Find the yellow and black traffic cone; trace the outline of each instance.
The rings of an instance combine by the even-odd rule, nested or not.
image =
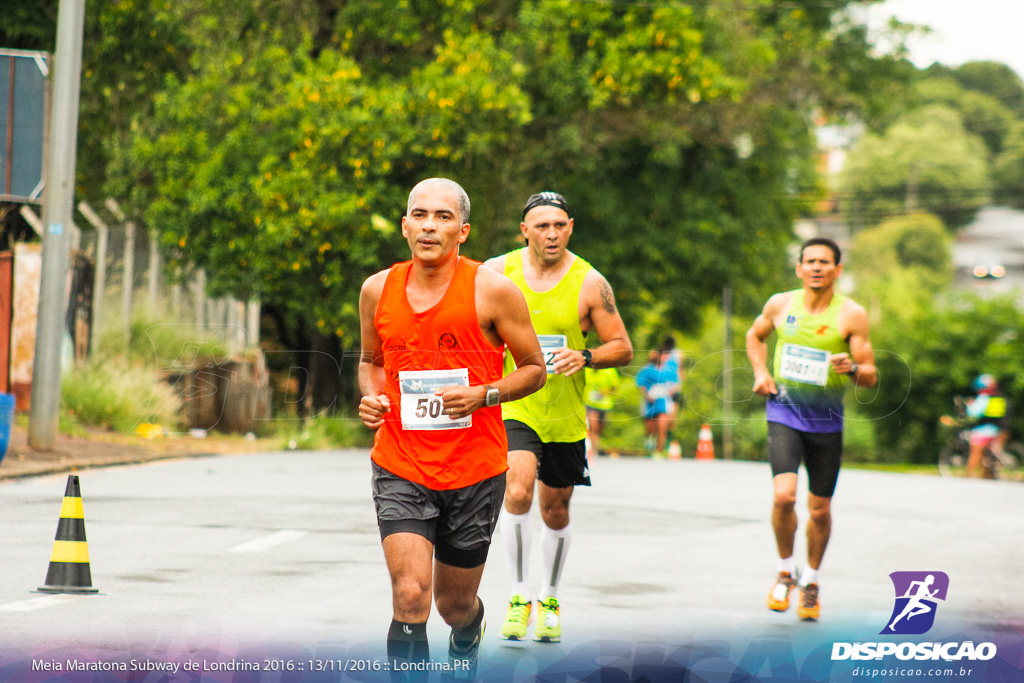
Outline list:
[[[44,585],[39,587],[39,591],[53,593],[97,593],[98,589],[92,588],[92,583],[79,480],[77,475],[69,475],[49,567]]]

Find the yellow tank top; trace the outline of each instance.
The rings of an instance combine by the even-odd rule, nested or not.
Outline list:
[[[523,292],[530,312],[532,324],[542,343],[542,349],[548,357],[548,350],[564,336],[566,347],[578,350],[585,348],[584,336],[579,323],[578,304],[584,278],[593,267],[578,255],[569,270],[553,288],[544,292],[536,292],[527,285],[523,271],[523,260],[526,248],[506,254],[504,272]],[[517,401],[502,404],[503,419],[521,421],[537,432],[543,442],[576,442],[586,438],[586,423],[584,402],[585,372],[578,372],[570,377],[552,373],[549,368],[546,385],[539,391]],[[506,351],[505,376],[516,368],[511,357]]]

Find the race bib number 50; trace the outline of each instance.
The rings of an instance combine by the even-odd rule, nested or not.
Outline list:
[[[472,415],[456,420],[451,419],[449,415],[444,412],[442,398],[434,393],[441,388],[454,385],[469,386],[467,368],[447,370],[399,371],[399,386],[401,394],[401,417],[403,430],[442,430],[466,428],[472,426]]]
[[[780,374],[782,378],[806,384],[825,386],[827,382],[830,365],[828,352],[824,350],[792,344],[783,344],[782,357],[780,367]]]

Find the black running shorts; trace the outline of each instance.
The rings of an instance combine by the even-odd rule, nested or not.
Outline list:
[[[473,568],[484,564],[503,501],[506,476],[504,472],[496,476],[466,487],[451,490],[437,491],[395,475],[371,461],[372,469],[371,484],[381,539],[398,532],[411,532],[427,538],[435,547],[435,558],[439,561],[459,568]]]
[[[574,442],[542,442],[538,434],[530,427],[524,423],[516,420],[503,420],[508,440],[509,451],[530,451],[538,458],[538,479],[546,485],[553,488],[564,488],[580,485],[591,486],[586,453],[585,440]]]
[[[842,432],[828,433],[816,433],[800,431],[777,422],[768,422],[768,453],[773,476],[785,473],[797,473],[800,463],[804,462],[808,476],[810,493],[820,497],[832,497],[836,487],[841,463],[842,443]]]

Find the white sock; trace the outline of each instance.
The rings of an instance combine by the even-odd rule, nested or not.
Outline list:
[[[799,583],[802,586],[806,586],[812,583],[817,584],[819,581],[818,574],[819,576],[819,570],[815,570],[807,566],[803,571],[800,578]]]
[[[557,591],[562,575],[571,542],[571,524],[560,530],[554,530],[544,525],[542,532],[541,544],[543,576],[543,583],[540,595],[541,599],[557,598]]]
[[[778,571],[783,572],[788,572],[792,578],[796,573],[796,566],[794,556],[791,556],[787,558],[779,558]]]
[[[513,585],[513,594],[518,594],[529,600],[528,573],[532,536],[529,512],[519,515],[510,513],[503,505],[499,518],[499,525],[508,562]]]

